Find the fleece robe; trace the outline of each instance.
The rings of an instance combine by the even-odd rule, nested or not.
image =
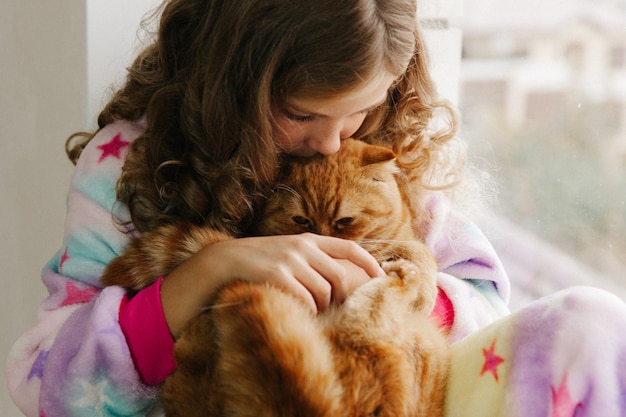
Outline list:
[[[43,269],[42,280],[50,295],[40,304],[37,322],[18,339],[9,355],[6,374],[10,393],[14,401],[27,416],[65,417],[78,416],[153,416],[159,400],[159,385],[173,369],[172,342],[161,309],[157,283],[129,301],[122,287],[101,287],[99,279],[106,265],[124,249],[135,234],[127,228],[129,216],[125,207],[116,201],[116,184],[130,144],[146,129],[142,121],[115,121],[99,131],[81,155],[72,178],[68,198],[64,240],[60,249]],[[450,208],[440,196],[434,195],[428,207],[432,219],[426,241],[439,263],[438,284],[440,292],[434,314],[450,334],[453,345],[453,368],[448,397],[449,415],[563,416],[584,415],[621,416],[625,379],[614,371],[616,367],[624,368],[625,353],[623,332],[599,331],[615,319],[622,327],[626,313],[620,303],[606,295],[596,293],[589,298],[584,291],[554,297],[513,315],[508,314],[509,282],[501,263],[486,238],[474,224]],[[540,401],[537,413],[529,412],[530,402]],[[601,336],[601,340],[586,341],[589,334]],[[600,304],[598,311],[592,314],[596,303]],[[481,412],[461,412],[464,408]]]

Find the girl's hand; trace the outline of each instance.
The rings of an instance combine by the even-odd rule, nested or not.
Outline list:
[[[298,297],[314,311],[323,311],[333,303],[341,303],[355,289],[373,277],[384,275],[376,260],[355,242],[331,237],[307,233],[298,235],[288,235],[242,238],[215,243],[205,248],[189,259],[167,277],[162,283],[161,298],[166,319],[173,335],[178,336],[188,321],[197,315],[220,287],[236,279],[259,283],[268,282],[282,288]]]

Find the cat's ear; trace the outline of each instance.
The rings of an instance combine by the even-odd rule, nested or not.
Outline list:
[[[362,158],[362,165],[364,166],[377,163],[389,161],[393,160],[396,156],[394,152],[390,149],[385,147],[372,145],[368,145],[363,149]]]

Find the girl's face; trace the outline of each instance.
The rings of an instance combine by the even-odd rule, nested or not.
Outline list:
[[[331,155],[338,151],[342,140],[350,137],[358,130],[368,113],[387,101],[387,93],[396,77],[385,73],[365,83],[358,88],[344,95],[327,99],[316,98],[312,99],[289,97],[282,103],[275,105],[272,109],[274,121],[272,126],[274,139],[278,147],[288,154],[305,157],[312,156],[316,154]]]

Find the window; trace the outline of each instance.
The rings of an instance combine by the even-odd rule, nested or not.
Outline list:
[[[463,60],[461,66],[460,108],[464,117],[464,134],[468,140],[475,160],[485,161],[500,190],[494,220],[487,228],[518,292],[532,298],[565,286],[588,284],[608,288],[625,298],[626,276],[626,190],[626,44],[615,44],[615,39],[626,39],[626,9],[618,7],[616,2],[600,0],[593,3],[600,13],[592,18],[581,18],[587,9],[577,9],[583,2],[544,0],[545,10],[540,13],[515,0],[465,0],[465,14],[457,23],[463,30]],[[511,48],[503,48],[497,39],[506,39],[506,45],[516,45],[516,50],[527,51],[524,55],[511,54]],[[593,38],[579,35],[593,32]],[[610,23],[600,17],[612,16]]]
[[[626,69],[626,46],[622,45],[615,45],[611,47],[610,54],[610,67],[617,70],[622,69]]]

